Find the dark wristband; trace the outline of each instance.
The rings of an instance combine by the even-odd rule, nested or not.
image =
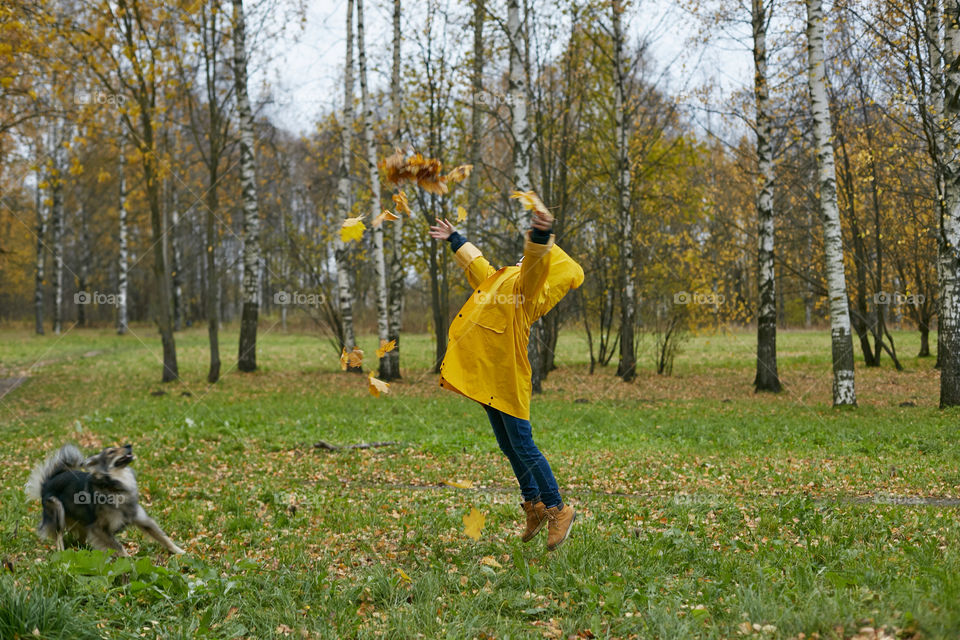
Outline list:
[[[450,244],[451,248],[453,252],[457,252],[467,241],[462,235],[455,231],[450,234],[447,240]]]
[[[552,230],[542,230],[537,228],[533,228],[531,235],[531,241],[540,244],[547,244],[550,238]]]

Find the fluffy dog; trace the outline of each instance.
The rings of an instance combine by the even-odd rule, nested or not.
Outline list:
[[[160,528],[139,504],[137,483],[133,472],[129,465],[133,462],[132,445],[106,448],[98,454],[86,459],[74,445],[66,444],[34,469],[26,485],[26,492],[29,497],[41,501],[42,517],[38,530],[41,536],[55,540],[58,551],[64,549],[63,538],[66,533],[73,534],[93,548],[114,552],[123,556],[129,555],[114,535],[133,523],[173,554],[185,553]]]

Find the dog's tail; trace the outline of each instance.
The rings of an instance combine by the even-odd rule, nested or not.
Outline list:
[[[66,470],[81,469],[85,459],[81,452],[73,444],[66,444],[40,464],[33,469],[25,486],[25,492],[30,499],[41,500],[42,485],[50,478]]]

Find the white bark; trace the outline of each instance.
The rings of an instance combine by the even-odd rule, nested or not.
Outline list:
[[[119,137],[118,170],[118,212],[119,222],[117,306],[117,334],[125,334],[128,329],[128,309],[127,305],[128,291],[128,267],[129,263],[128,250],[128,235],[126,199],[126,182],[125,178],[126,172],[126,150],[125,137],[122,133]]]
[[[530,144],[531,134],[527,114],[527,86],[523,52],[524,34],[520,17],[519,0],[508,0],[507,6],[508,14],[507,25],[509,40],[509,72],[508,95],[511,117],[511,131],[513,139],[513,177],[515,189],[525,191],[532,189],[530,165]]]
[[[44,306],[44,297],[43,293],[45,281],[45,244],[44,240],[46,235],[47,219],[46,208],[40,184],[43,180],[39,165],[35,173],[37,182],[35,203],[37,216],[36,239],[35,283],[34,296],[35,318],[35,333],[42,336],[45,332],[43,324]],[[37,143],[37,155],[40,156],[42,144]]]
[[[254,142],[254,122],[247,89],[247,54],[245,38],[245,22],[241,0],[232,0],[234,25],[234,78],[237,101],[238,123],[240,138],[240,178],[242,193],[243,219],[243,254],[242,299],[243,305],[239,346],[238,370],[251,371],[256,370],[256,340],[259,305],[259,290],[261,255],[259,237],[259,218],[256,182],[256,164]]]
[[[53,323],[53,332],[58,335],[62,332],[63,318],[63,275],[64,267],[63,250],[64,208],[63,192],[66,169],[64,143],[67,138],[65,125],[63,119],[59,117],[54,120],[50,138],[50,161],[47,179],[49,186],[51,203],[50,207],[51,241],[53,264],[54,298]]]
[[[823,221],[827,287],[830,303],[831,329],[834,378],[833,385],[833,405],[856,405],[853,347],[844,269],[841,225],[837,201],[835,164],[825,70],[824,18],[821,0],[807,0],[808,76],[816,151],[820,194],[821,216]]]
[[[767,71],[767,52],[766,39],[770,8],[763,0],[752,0],[752,17],[755,71],[754,94],[755,99],[758,166],[760,177],[757,199],[758,239],[758,286],[759,298],[757,322],[758,326],[757,367],[754,384],[758,391],[780,391],[781,387],[777,372],[776,349],[776,298],[774,256],[774,221],[773,198],[775,174],[771,142],[772,120],[770,112]]]
[[[364,135],[371,191],[371,202],[370,206],[371,220],[377,217],[381,211],[379,176],[373,130],[373,106],[368,92],[364,32],[363,0],[356,0],[357,18],[357,45],[362,107],[364,114]],[[388,341],[389,326],[387,286],[383,226],[395,223],[385,221],[371,229],[374,247],[374,264],[376,291],[378,337],[381,343]],[[384,368],[385,355],[380,361],[380,369]]]
[[[381,378],[386,380],[400,378],[400,335],[404,302],[404,275],[402,259],[402,233],[404,216],[400,215],[398,220],[392,222],[389,228],[392,232],[391,243],[392,247],[389,270],[388,340],[395,340],[395,348],[386,355],[385,362],[381,363]],[[394,0],[393,25],[393,62],[391,80],[393,146],[401,148],[402,88],[400,79],[401,69],[401,0]]]
[[[341,153],[338,184],[337,210],[341,217],[345,218],[351,214],[350,166],[352,142],[353,118],[353,22],[354,0],[347,0],[346,48],[344,90],[344,105],[341,138]],[[353,350],[355,343],[352,310],[353,295],[350,276],[348,272],[348,251],[337,230],[335,238],[335,257],[337,272],[338,305],[340,313],[342,347],[349,351]]]
[[[960,90],[960,32],[960,5],[957,0],[947,0],[944,12],[945,19],[943,73],[947,99],[944,104],[943,167],[945,194],[945,205],[941,215],[940,232],[939,267],[941,302],[939,325],[939,360],[941,367],[941,384],[940,407],[960,406],[960,154],[960,128],[957,120],[960,115],[957,95]]]
[[[511,123],[514,188],[520,191],[528,191],[532,189],[530,154],[531,150],[531,134],[527,113],[527,79],[525,34],[520,16],[519,0],[508,0],[507,6],[508,14],[507,22],[509,53],[509,66],[508,99],[511,115]],[[542,340],[542,323],[539,319],[531,326],[527,349],[528,360],[531,368],[531,387],[534,394],[542,391],[543,369],[543,361],[540,347]],[[522,213],[516,224],[518,231],[526,231]],[[515,248],[514,254],[520,253],[520,245]],[[516,237],[520,239],[519,232]]]
[[[636,373],[636,363],[634,341],[634,330],[636,313],[633,248],[634,238],[634,222],[630,202],[630,185],[631,179],[629,155],[629,133],[626,64],[623,51],[624,41],[621,19],[624,9],[620,0],[614,0],[611,4],[613,35],[615,82],[615,130],[617,162],[618,217],[620,252],[618,275],[621,297],[620,354],[617,375],[625,381],[634,380]]]

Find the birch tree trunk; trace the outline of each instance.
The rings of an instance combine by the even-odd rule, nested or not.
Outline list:
[[[776,298],[774,256],[774,224],[773,193],[775,176],[771,138],[772,124],[770,114],[767,71],[767,58],[766,37],[771,8],[761,0],[752,0],[752,16],[755,74],[754,91],[756,110],[757,151],[760,182],[757,197],[758,239],[758,280],[759,298],[757,322],[758,333],[757,364],[754,386],[757,391],[779,392],[781,388],[777,369],[776,346]]]
[[[61,334],[63,321],[63,272],[64,268],[63,253],[63,237],[64,215],[63,189],[65,168],[63,144],[64,140],[64,125],[62,119],[57,118],[53,127],[50,138],[50,162],[47,179],[49,185],[51,203],[50,207],[51,239],[53,266],[54,300],[53,317],[53,332],[57,335]]]
[[[468,203],[467,210],[469,214],[466,223],[467,238],[471,238],[477,229],[476,221],[479,214],[480,193],[479,188],[479,167],[482,160],[481,153],[481,110],[480,105],[483,88],[483,73],[484,51],[483,31],[485,16],[485,0],[474,0],[474,7],[473,26],[474,30],[473,51],[473,59],[471,79],[471,120],[470,163],[475,167],[468,180]]]
[[[926,34],[930,80],[930,94],[929,98],[932,124],[931,138],[933,146],[932,150],[936,191],[936,212],[939,222],[937,271],[938,283],[938,294],[937,298],[938,312],[937,356],[935,368],[941,369],[941,355],[943,351],[941,339],[943,333],[939,329],[943,316],[942,304],[944,299],[942,267],[947,261],[944,251],[943,220],[946,213],[946,187],[944,183],[943,155],[945,150],[943,130],[944,106],[944,87],[942,45],[940,35],[941,18],[940,13],[940,0],[927,0],[925,15]]]
[[[623,52],[624,44],[621,19],[624,9],[621,0],[611,1],[615,75],[615,128],[617,160],[618,221],[620,249],[619,255],[618,276],[621,301],[620,334],[620,356],[617,375],[628,383],[636,377],[636,361],[634,341],[634,331],[636,320],[633,246],[634,240],[633,213],[630,206],[629,126],[627,112],[627,90],[626,65]]]
[[[507,21],[509,56],[508,100],[511,114],[511,121],[513,168],[513,183],[518,191],[527,191],[532,189],[530,153],[531,133],[527,115],[527,78],[525,36],[520,15],[519,0],[508,0],[507,5],[508,16]],[[542,393],[543,363],[541,346],[543,329],[541,319],[531,325],[527,348],[528,359],[531,369],[531,387],[533,393]],[[517,228],[522,232],[526,230],[521,216],[517,221]],[[522,244],[515,247],[514,254],[519,254],[522,250]]]
[[[182,327],[183,316],[182,283],[181,265],[182,261],[181,242],[179,236],[179,201],[176,188],[171,184],[171,227],[169,233],[171,248],[171,271],[173,290],[173,306],[174,330],[179,331]]]
[[[247,55],[245,39],[245,22],[241,0],[232,0],[234,27],[234,75],[240,139],[240,177],[242,192],[243,218],[243,251],[242,312],[239,344],[238,369],[247,372],[256,370],[256,347],[259,306],[259,280],[261,257],[259,237],[259,218],[256,183],[256,164],[254,144],[254,123],[247,88]]]
[[[344,84],[344,108],[341,138],[341,153],[338,183],[338,211],[342,217],[349,216],[351,211],[350,169],[350,160],[352,144],[353,116],[353,24],[354,0],[348,0],[347,7],[345,79]],[[348,271],[349,257],[348,249],[338,233],[335,233],[335,259],[337,270],[338,307],[340,314],[342,335],[340,336],[341,348],[351,351],[356,345],[354,332],[352,311],[353,295],[350,276]],[[359,367],[351,370],[360,371]]]
[[[77,287],[78,291],[89,291],[88,287],[91,270],[91,251],[88,216],[86,202],[80,202],[80,223],[79,264],[77,272]],[[81,327],[87,327],[87,312],[86,305],[77,305],[77,325]]]
[[[125,137],[121,131],[118,144],[118,226],[118,270],[117,293],[117,333],[123,335],[127,333],[128,327],[128,236],[126,198],[126,150]]]
[[[944,104],[943,174],[945,190],[945,205],[940,216],[940,236],[939,267],[941,302],[939,329],[940,334],[938,355],[941,368],[940,408],[960,405],[960,155],[960,130],[957,120],[960,115],[959,95],[960,89],[960,7],[957,0],[947,0],[944,12],[946,22],[944,36],[944,82],[947,99]]]
[[[370,206],[371,220],[375,219],[381,211],[381,196],[373,129],[373,106],[368,92],[364,32],[363,0],[356,0],[358,61],[362,108],[364,113],[364,134],[371,193],[371,202]],[[381,345],[387,342],[389,331],[388,298],[383,228],[383,224],[393,224],[385,221],[371,228],[373,238],[375,282],[376,288],[378,337]],[[380,360],[378,373],[382,380],[384,371],[389,372],[385,354]]]
[[[824,232],[825,269],[830,306],[833,370],[833,402],[835,406],[856,404],[853,345],[844,270],[842,236],[836,189],[836,174],[824,60],[824,19],[821,0],[807,0],[808,76],[818,170],[821,214]]]
[[[387,339],[395,343],[394,349],[386,354],[380,363],[380,378],[384,380],[393,380],[401,378],[400,363],[400,335],[404,302],[404,275],[402,259],[402,234],[404,219],[402,213],[397,220],[392,222],[389,228],[391,232],[391,254],[389,266],[389,277],[388,326]],[[400,78],[401,72],[401,0],[393,0],[393,62],[391,80],[392,140],[395,148],[401,148],[402,90]]]
[[[36,237],[35,285],[34,290],[35,328],[36,335],[44,335],[45,331],[43,324],[44,308],[45,260],[45,242],[47,223],[44,200],[40,186],[42,179],[38,161],[36,173],[37,186],[35,202],[37,218]],[[42,147],[39,143],[37,147],[38,156]]]

